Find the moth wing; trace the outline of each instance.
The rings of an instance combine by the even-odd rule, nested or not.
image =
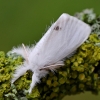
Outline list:
[[[33,51],[35,53],[32,53],[30,58],[34,56],[36,64],[40,67],[48,66],[52,64],[54,64],[66,57],[77,49],[88,37],[91,31],[90,25],[89,27],[86,23],[85,23],[76,18],[64,13],[65,14],[62,14],[59,18],[49,29],[39,42],[38,42]]]

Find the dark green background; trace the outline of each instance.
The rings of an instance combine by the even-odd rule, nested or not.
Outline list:
[[[99,4],[100,6],[100,0],[0,0],[0,51],[2,50],[7,52],[8,51],[14,46],[16,46],[22,43],[28,44],[32,44],[36,42],[42,37],[43,33],[45,33],[46,29],[47,26],[51,25],[50,23],[54,21],[63,13],[68,13],[72,15],[74,15],[75,12],[79,12],[87,8],[93,8],[96,13],[99,14],[100,14],[100,9]],[[86,93],[84,94],[83,94],[75,96],[67,96],[65,100],[87,100],[91,99],[92,100],[97,99],[95,100],[100,100],[100,96],[94,96],[90,94],[92,93]]]

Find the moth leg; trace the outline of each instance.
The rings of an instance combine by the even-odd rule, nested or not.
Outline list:
[[[32,90],[36,84],[38,81],[39,83],[39,79],[38,74],[34,73],[32,76],[32,82],[28,91],[29,91],[29,95],[32,91]]]
[[[46,76],[48,73],[48,71],[43,70],[39,71],[34,72],[33,76],[32,74],[32,82],[29,89],[29,95],[31,93],[33,88],[35,87],[36,83],[39,83],[41,78]]]
[[[15,72],[12,79],[11,78],[11,83],[14,83],[20,76],[24,75],[24,74],[29,68],[23,66],[19,66],[15,71]]]
[[[62,61],[60,61],[56,63],[45,67],[43,67],[39,70],[48,70],[49,69],[53,71],[54,70],[55,70],[60,67],[64,66],[64,62]]]

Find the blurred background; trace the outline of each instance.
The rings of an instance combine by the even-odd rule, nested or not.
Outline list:
[[[93,8],[96,13],[99,14],[100,14],[100,6],[99,8],[100,1],[98,0],[5,0],[0,0],[0,51],[4,51],[6,52],[12,49],[13,46],[17,46],[22,44],[23,43],[28,45],[33,44],[39,40],[43,35],[46,31],[49,25],[51,25],[52,22],[56,21],[59,16],[63,13],[67,13],[74,16],[75,12],[80,12],[84,9],[89,8]],[[92,100],[97,99],[95,100],[100,100],[100,95],[94,96],[96,95],[92,95],[90,92],[86,92],[79,95],[71,96],[67,96],[62,100],[87,100],[91,99]]]

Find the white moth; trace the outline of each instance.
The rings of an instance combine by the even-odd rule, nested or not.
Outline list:
[[[20,55],[25,59],[24,63],[17,68],[13,76],[14,76],[11,81],[13,83],[28,70],[31,70],[33,73],[32,78],[32,82],[30,86],[29,93],[31,93],[35,85],[40,82],[40,78],[45,77],[48,73],[47,69],[52,70],[50,71],[54,70],[60,66],[64,65],[63,61],[65,57],[69,57],[69,55],[73,53],[88,37],[91,31],[91,28],[85,23],[76,18],[64,13],[65,14],[62,14],[54,24],[50,27],[46,33],[42,38],[36,45],[34,48],[34,46],[30,47],[25,47],[22,43],[22,47],[14,48],[12,51],[12,53],[16,53]]]

